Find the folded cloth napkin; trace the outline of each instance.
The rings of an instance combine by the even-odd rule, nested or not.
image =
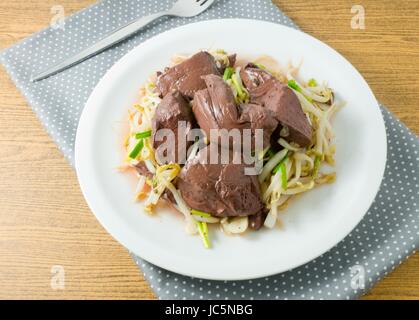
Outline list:
[[[137,257],[133,257],[158,297],[162,299],[349,299],[358,297],[415,251],[419,244],[418,218],[419,172],[419,139],[382,106],[388,138],[388,155],[386,172],[379,193],[364,219],[351,234],[327,253],[305,265],[281,274],[259,279],[243,281],[210,281],[182,276],[156,267]],[[96,84],[110,67],[121,57],[143,41],[168,29],[197,21],[221,18],[247,18],[265,20],[297,28],[293,22],[268,0],[257,1],[249,0],[219,0],[206,12],[192,19],[164,18],[154,23],[135,36],[100,54],[53,77],[37,83],[30,83],[30,77],[94,42],[105,34],[135,18],[169,8],[174,0],[149,1],[145,0],[110,0],[98,3],[67,18],[63,28],[48,28],[3,51],[0,56],[1,61],[16,85],[24,95],[46,129],[70,163],[74,165],[74,143],[78,121],[86,101]]]

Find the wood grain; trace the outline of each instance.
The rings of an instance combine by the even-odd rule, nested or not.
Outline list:
[[[0,298],[23,299],[150,299],[155,298],[148,285],[124,248],[109,236],[91,214],[81,194],[74,171],[68,165],[3,69],[0,74]],[[304,30],[332,46],[345,56],[359,69],[371,86],[377,97],[384,104],[415,132],[419,134],[419,109],[417,105],[419,84],[419,2],[415,0],[409,1],[337,1],[319,0],[299,1],[273,1]],[[50,9],[58,2],[50,0],[2,0],[0,4],[0,48],[5,48],[47,26],[52,16]],[[419,299],[419,254],[416,254],[374,287],[364,299]],[[354,30],[350,28],[351,8],[355,4],[362,4],[366,11],[366,30]],[[55,265],[62,265],[65,269],[65,290],[55,290],[50,287],[51,269]],[[63,5],[67,16],[93,3],[89,0],[60,0],[58,4]]]

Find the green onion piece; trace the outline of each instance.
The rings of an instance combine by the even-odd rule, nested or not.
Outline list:
[[[206,222],[201,222],[203,227],[204,234],[206,234],[208,238],[208,225]]]
[[[283,159],[278,163],[272,171],[273,174],[275,174],[281,169],[281,165],[288,159],[288,152]]]
[[[136,145],[131,152],[130,151],[129,157],[133,159],[136,159],[139,153],[140,153],[144,146],[144,141],[141,139]]]
[[[288,86],[293,89],[302,94],[302,90],[298,84],[297,84],[295,80],[294,81],[293,79],[288,81]],[[313,102],[313,99],[304,95],[304,96],[309,102]]]
[[[151,130],[147,131],[146,131],[138,133],[135,134],[136,139],[140,139],[147,138],[151,136],[152,132]]]
[[[227,67],[225,70],[223,77],[224,80],[226,81],[230,79],[231,79],[232,76],[234,72],[234,69],[231,67]]]
[[[281,171],[282,187],[284,191],[287,187],[287,177],[285,163],[283,162],[280,167]]]
[[[209,240],[208,227],[206,223],[204,222],[196,221],[198,228],[199,233],[203,242],[205,248],[207,248],[207,249],[211,247],[211,244]]]
[[[288,82],[288,86],[293,89],[299,92],[301,92],[301,88],[298,85],[295,80],[291,79],[293,80],[289,80]]]
[[[210,215],[209,213],[198,210],[192,209],[191,212],[192,215],[202,216],[203,217],[209,218],[211,217],[211,213]]]
[[[263,64],[257,63],[252,63],[255,65],[260,69],[265,70],[267,69]]]
[[[243,95],[244,93],[242,88],[238,81],[238,80],[235,74],[233,74],[231,78],[234,86],[236,89],[239,97],[243,97]]]
[[[309,79],[308,84],[309,87],[316,87],[317,85],[317,83],[315,79],[314,78],[310,78],[312,79]]]
[[[312,176],[313,179],[317,177],[321,161],[321,156],[317,155],[315,158],[314,162],[314,166]]]

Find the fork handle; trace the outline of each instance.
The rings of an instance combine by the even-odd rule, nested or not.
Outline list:
[[[157,12],[159,13],[152,14],[138,19],[131,22],[124,26],[112,31],[106,36],[100,40],[95,44],[91,47],[100,46],[102,51],[103,50],[127,38],[158,18],[169,14],[166,12]]]
[[[97,42],[71,57],[64,60],[48,70],[41,73],[31,80],[36,81],[41,80],[59,72],[89,58],[122,41],[153,21],[163,16],[170,15],[170,12],[160,12],[158,13],[152,14],[133,21],[124,26],[112,31],[107,35]]]

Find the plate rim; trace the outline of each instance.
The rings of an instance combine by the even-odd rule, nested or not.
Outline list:
[[[229,280],[233,281],[254,279],[282,273],[301,266],[315,259],[329,251],[349,235],[364,218],[377,195],[383,179],[387,160],[387,139],[384,119],[378,102],[371,88],[358,70],[341,54],[336,50],[318,39],[298,29],[295,29],[288,26],[268,21],[253,19],[248,19],[235,18],[231,19],[216,19],[201,21],[190,23],[174,28],[167,30],[148,39],[131,49],[117,61],[111,67],[102,77],[96,85],[89,97],[82,112],[77,129],[75,144],[75,165],[78,181],[84,197],[91,211],[99,222],[113,238],[130,252],[147,261],[163,269],[183,275],[198,278],[210,280]],[[275,28],[282,28],[294,33],[301,33],[331,50],[347,63],[351,68],[360,78],[374,99],[375,103],[380,115],[381,136],[383,159],[378,167],[380,181],[371,193],[374,195],[370,201],[367,207],[362,209],[363,213],[360,217],[358,221],[344,230],[349,230],[340,236],[338,240],[327,248],[322,250],[313,257],[308,258],[301,262],[288,267],[269,272],[255,272],[252,276],[241,275],[234,277],[226,277],[222,275],[217,276],[213,275],[206,275],[199,272],[194,273],[182,270],[167,264],[163,265],[160,261],[149,254],[144,254],[130,249],[130,240],[121,236],[109,222],[100,214],[94,209],[95,205],[91,201],[88,188],[85,183],[85,178],[82,174],[82,168],[80,164],[82,137],[84,122],[89,111],[91,104],[94,104],[95,97],[101,89],[118,69],[119,66],[124,64],[124,60],[127,59],[143,46],[161,36],[172,32],[190,28],[190,25],[220,23],[233,23],[239,21],[247,23],[265,24]]]

